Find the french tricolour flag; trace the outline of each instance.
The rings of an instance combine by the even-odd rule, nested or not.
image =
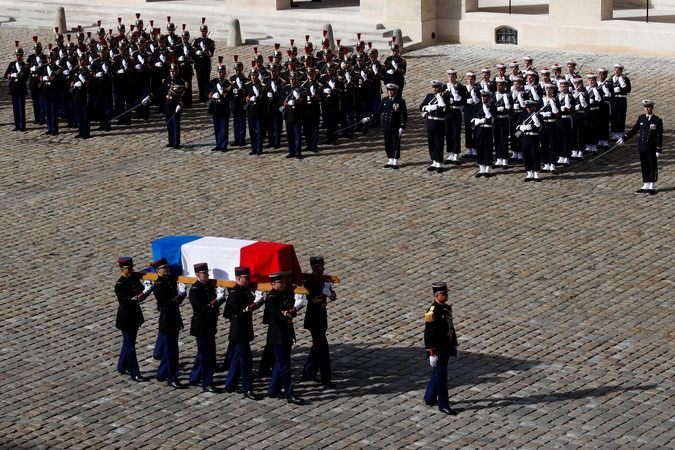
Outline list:
[[[251,282],[258,283],[269,283],[269,274],[280,271],[291,275],[297,284],[301,284],[303,280],[301,268],[292,245],[280,243],[212,237],[194,236],[167,236],[152,242],[153,259],[165,257],[169,265],[172,275],[195,276],[193,266],[197,263],[206,262],[209,266],[211,278],[222,280],[234,280],[234,268],[238,266],[249,266],[251,270]]]

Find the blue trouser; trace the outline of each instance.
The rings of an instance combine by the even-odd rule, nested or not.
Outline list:
[[[30,89],[30,91],[33,107],[34,117],[34,121],[40,123],[45,123],[44,112],[42,106],[42,94],[40,90],[36,89]]]
[[[178,374],[178,335],[168,335],[160,332],[159,337],[163,336],[164,346],[162,350],[162,358],[157,373],[157,378],[166,378],[168,384],[170,384],[177,380]]]
[[[202,387],[213,386],[213,371],[215,363],[215,337],[196,337],[198,352],[190,376],[190,382],[196,382],[200,380]]]
[[[263,130],[262,121],[259,119],[248,119],[250,142],[251,140],[251,148],[253,152],[260,153],[262,152]]]
[[[229,388],[235,388],[237,385],[241,376],[242,390],[244,392],[252,391],[252,355],[249,342],[245,342],[243,343],[233,343],[234,349],[230,365],[225,384]]]
[[[438,405],[439,409],[450,408],[448,392],[447,375],[447,368],[449,357],[449,355],[439,355],[436,367],[434,369],[426,390],[424,397],[425,402],[432,402],[438,400]]]
[[[301,128],[301,123],[292,123],[287,120],[286,125],[287,138],[288,142],[289,155],[296,156],[301,154],[302,141]]]
[[[206,88],[210,81],[210,70],[206,71],[200,70],[201,71],[196,71],[196,75],[198,87],[199,95],[198,97],[200,102],[205,102],[208,98],[208,92],[206,92]]]
[[[218,117],[215,115],[213,115],[214,132],[215,136],[216,146],[226,151],[228,145],[229,123],[229,117]]]
[[[316,149],[318,145],[319,135],[319,129],[320,119],[319,115],[306,118],[303,126],[306,145],[310,150]]]
[[[17,129],[26,129],[25,104],[25,96],[12,95],[12,101],[14,116],[14,122]]]
[[[319,370],[321,371],[321,382],[330,382],[332,376],[329,352],[329,348],[325,332],[317,330],[310,330],[312,337],[312,346],[308,355],[303,371],[303,377],[306,378],[312,379],[316,377]]]
[[[180,145],[180,118],[181,112],[176,113],[166,113],[166,123],[168,134],[168,144],[171,145],[176,146]]]
[[[233,121],[234,141],[234,145],[244,145],[246,142],[246,114],[233,113]]]
[[[117,369],[120,372],[128,371],[131,376],[135,377],[140,375],[140,372],[137,360],[135,347],[138,329],[132,330],[122,330],[123,342],[118,362]]]
[[[345,108],[342,126],[343,128],[347,127],[347,129],[342,132],[342,136],[347,137],[351,137],[354,131],[352,127],[354,124],[354,107],[350,106]]]
[[[145,99],[149,94],[149,86],[140,85],[136,87],[135,93],[136,93],[135,101],[133,106],[138,106],[136,105],[142,104],[143,99]],[[138,107],[137,111],[140,117],[148,118],[149,114],[149,105],[143,105]]]
[[[278,147],[280,144],[280,139],[282,131],[282,120],[283,118],[281,113],[273,113],[268,116],[268,144],[271,146]]]
[[[90,133],[90,121],[88,109],[88,105],[86,104],[74,103],[75,107],[76,118],[78,127],[78,133],[83,137],[89,137]]]
[[[47,130],[53,132],[58,132],[58,104],[53,101],[48,101],[44,100],[43,103],[43,108],[45,119],[46,117]]]
[[[290,361],[291,345],[274,345],[273,350],[276,358],[270,380],[268,391],[268,395],[276,395],[280,392],[282,385],[284,389],[287,399],[294,395],[291,377]]]
[[[108,94],[101,94],[99,97],[99,102],[98,106],[99,110],[99,116],[100,126],[105,128],[109,128],[110,124],[109,122],[112,118],[113,99],[111,94],[107,93]]]
[[[157,355],[162,356],[163,354],[166,343],[166,336],[168,335],[159,332],[153,352],[153,355]]]

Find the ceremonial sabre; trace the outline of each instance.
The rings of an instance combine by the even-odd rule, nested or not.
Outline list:
[[[588,161],[589,163],[594,161],[605,155],[613,150],[619,146],[621,144],[616,144],[611,148],[598,156]]]
[[[143,105],[143,103],[142,102],[137,105],[127,110],[121,114],[109,120],[108,123],[112,122],[112,121],[117,119],[125,115],[126,114],[131,112]]]

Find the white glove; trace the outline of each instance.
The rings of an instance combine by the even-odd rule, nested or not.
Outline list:
[[[333,89],[335,88],[335,82],[332,80],[330,80],[328,84],[329,84],[330,88]]]
[[[186,291],[187,285],[184,283],[178,283],[177,288],[178,286],[178,293],[181,294],[181,295],[186,293]]]
[[[497,111],[499,112],[503,112],[505,108],[501,106],[499,106],[498,108],[497,106]]]
[[[438,360],[438,356],[434,355],[431,355],[429,358],[430,366],[435,368],[437,364]]]
[[[150,100],[150,96],[146,96],[142,101],[142,103],[145,107],[149,103],[151,99]]]
[[[155,67],[161,68],[162,67],[162,63],[163,62],[159,61],[155,63]]]
[[[615,86],[617,87],[614,87],[614,92],[617,93],[621,92],[621,88],[619,86]]]
[[[243,88],[242,87],[242,82],[240,78],[237,78],[236,81],[237,84],[239,89]]]
[[[182,62],[185,61],[185,57],[184,56],[180,56],[178,59],[178,61]]]
[[[204,41],[200,42],[200,46],[203,51],[206,51],[206,47],[204,42],[202,42]]]
[[[486,119],[484,118],[479,118],[481,119],[477,119],[475,123],[478,125],[481,125],[486,123]]]
[[[301,310],[304,306],[304,296],[301,294],[295,294],[294,298],[295,300],[294,307],[296,310],[296,312]]]
[[[201,56],[202,55],[202,51],[200,50],[198,50],[194,53],[198,56]]]
[[[457,360],[459,356],[459,353],[458,346],[456,346],[454,347],[455,353],[455,359]]]
[[[97,78],[101,78],[104,77],[104,73],[102,72],[98,72],[96,75]]]
[[[220,93],[217,92],[213,94],[212,97],[212,98],[216,99],[220,98]]]
[[[86,80],[83,74],[80,74],[79,77],[80,80],[83,84]]]
[[[219,303],[225,296],[225,288],[219,286],[216,290],[216,299]]]
[[[541,113],[543,117],[547,117],[548,118],[552,116],[552,113],[547,111],[548,112],[543,112]]]
[[[11,78],[17,78],[18,76],[18,74],[16,73],[12,73],[11,76]],[[65,74],[67,74],[65,70],[64,73]]]
[[[293,96],[294,96],[296,100],[299,100],[301,96],[299,92],[294,90],[293,92]]]
[[[343,62],[340,64],[340,68],[342,69],[345,69],[346,65],[345,62]]]
[[[532,125],[526,124],[528,125],[520,125],[520,130],[523,131],[527,131],[532,130]]]
[[[395,69],[399,68],[398,67],[397,63],[394,61],[392,61],[392,67]]]
[[[124,74],[124,69],[122,69],[124,68],[120,69],[116,72],[119,74]]]
[[[314,86],[310,86],[310,92],[313,97],[316,93],[315,87]]]
[[[626,87],[626,83],[624,75],[621,75],[619,78],[619,83],[622,89]]]
[[[251,102],[256,102],[257,98],[255,95],[253,96],[251,96],[250,99]]]
[[[367,75],[365,71],[363,69],[360,73],[361,77],[364,81],[367,80]]]
[[[399,128],[399,136],[400,136],[402,135],[404,130],[403,128]]]
[[[443,99],[443,97],[439,92],[436,96],[439,108],[440,107],[445,107],[446,105]]]
[[[272,92],[268,92],[267,95],[268,98],[273,98],[273,94]]]
[[[141,64],[137,64],[136,66],[135,64],[135,68],[136,70],[140,70],[142,69],[142,65]]]
[[[50,80],[49,76],[43,76],[42,79],[42,81],[46,81],[45,82]]]
[[[428,105],[428,111],[434,111],[438,109],[439,107],[439,105],[435,104],[433,105]]]
[[[260,290],[256,290],[255,295],[255,299],[254,301],[258,307],[262,304],[263,304],[265,300],[264,297],[264,292]]]
[[[238,94],[238,91],[240,91],[236,88],[233,89],[233,94]]]
[[[657,152],[656,155],[657,158],[660,158],[661,154],[660,152]]]
[[[35,72],[37,71],[37,67],[35,66],[31,67],[30,70],[31,72]]]
[[[394,71],[395,70],[390,69],[388,71],[387,69],[387,74],[392,75],[393,75]]]
[[[178,105],[175,110],[176,113],[180,112],[182,108],[181,105]]]
[[[291,99],[292,100],[290,100],[287,102],[289,106],[294,106],[295,102],[295,101]]]
[[[378,70],[377,65],[373,63],[371,66],[371,69],[374,74],[377,74]]]
[[[625,139],[621,138],[617,141],[617,145],[621,146],[622,145],[624,144],[624,140]]]
[[[128,68],[128,63],[126,59],[124,59],[122,60],[122,64],[125,70],[126,69]]]
[[[333,294],[332,293],[330,290],[330,283],[324,283],[324,286],[321,293],[327,297],[327,299],[332,299]]]
[[[541,126],[541,123],[536,115],[534,116],[533,117],[533,123],[537,128]]]
[[[324,93],[327,94],[331,94],[332,90],[333,89],[328,88],[324,88]]]
[[[143,285],[144,285],[144,289],[143,293],[146,295],[147,295],[153,290],[152,283],[150,280],[144,280]]]
[[[164,62],[166,61],[166,56],[164,54],[160,54],[160,56],[159,56],[161,61]]]
[[[83,85],[81,81],[77,81],[74,85],[76,87],[82,87],[82,85]]]
[[[370,120],[370,118],[368,117],[363,117],[365,118],[361,119],[361,123],[365,124],[369,122]]]

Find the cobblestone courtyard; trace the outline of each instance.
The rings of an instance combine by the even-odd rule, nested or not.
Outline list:
[[[45,136],[45,128],[30,124],[27,133],[13,133],[11,102],[4,83],[0,89],[0,159],[4,173],[0,185],[2,276],[0,355],[0,449],[170,448],[663,448],[675,446],[675,317],[673,304],[675,180],[673,176],[673,58],[527,50],[504,46],[490,48],[444,45],[408,53],[408,77],[404,94],[411,118],[402,143],[402,170],[388,172],[379,128],[297,160],[286,160],[284,148],[249,157],[247,148],[213,154],[212,124],[198,103],[183,116],[183,150],[165,150],[166,136],[161,115],[104,133],[93,129],[89,141],[75,140],[75,131],[63,129],[59,136]],[[329,305],[329,339],[337,392],[300,380],[301,367],[312,341],[297,319],[292,368],[297,392],[309,404],[299,407],[271,398],[253,402],[237,394],[211,394],[194,387],[177,392],[158,382],[134,383],[114,370],[122,338],[114,327],[116,258],[133,255],[139,265],[152,260],[150,242],[165,235],[202,235],[293,243],[304,270],[311,254],[324,254],[328,273],[339,276],[338,301]],[[575,162],[556,177],[543,173],[544,183],[525,183],[522,165],[487,180],[473,178],[478,168],[471,162],[439,174],[425,171],[429,161],[423,124],[417,109],[433,78],[443,79],[450,65],[466,73],[530,54],[539,68],[574,57],[586,72],[621,61],[630,72],[629,128],[641,112],[640,99],[656,99],[655,113],[665,119],[664,145],[656,197],[632,194],[642,184],[635,138],[596,162]],[[432,300],[431,282],[448,280],[462,357],[449,366],[451,403],[461,414],[451,418],[424,404],[422,396],[430,371],[422,343],[423,313]],[[153,299],[144,306],[146,322],[139,332],[139,361],[143,375],[153,377],[158,365],[152,358],[158,316]],[[16,38],[28,53],[31,29],[0,27],[0,50],[9,63]],[[186,329],[179,335],[182,381],[186,381],[197,347]],[[254,367],[260,359],[266,330],[255,313]],[[233,54],[252,56],[251,47],[230,48],[216,42],[230,69]],[[217,341],[219,359],[226,349],[227,326],[221,319]],[[254,391],[265,393],[267,379],[254,379]],[[43,45],[53,33],[39,29]],[[188,305],[182,308],[186,324],[192,316]],[[225,374],[216,374],[219,387]]]

